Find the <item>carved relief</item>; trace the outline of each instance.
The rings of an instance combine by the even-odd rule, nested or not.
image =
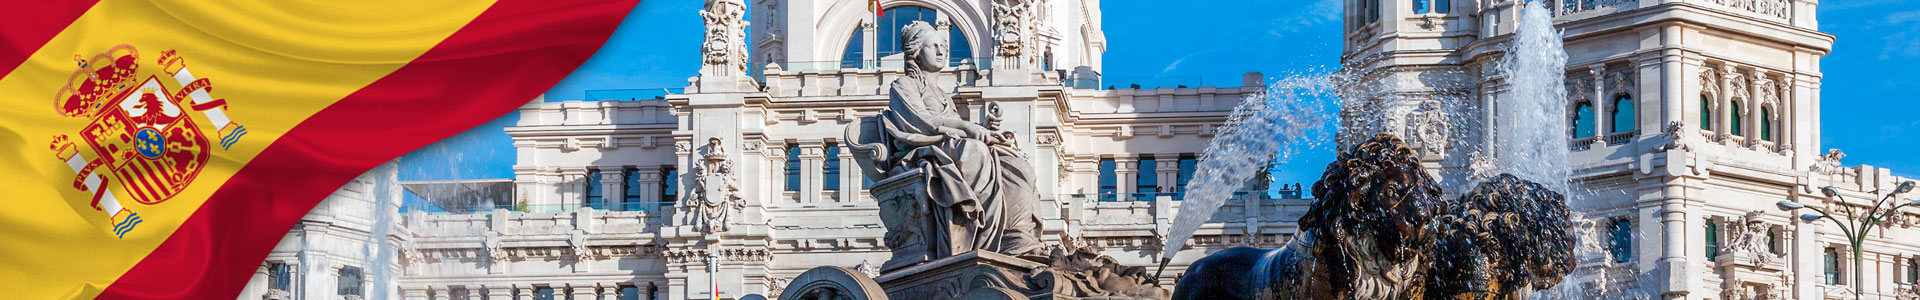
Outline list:
[[[708,0],[703,11],[699,12],[705,22],[705,41],[702,46],[702,54],[704,62],[709,65],[722,66],[734,71],[742,71],[746,70],[747,54],[744,35],[748,22],[744,20],[745,6],[740,0]]]
[[[1700,80],[1703,93],[1716,95],[1719,94],[1719,84],[1718,77],[1715,70],[1710,69],[1700,72]],[[1717,108],[1717,101],[1709,101],[1710,108]]]
[[[695,180],[689,199],[694,200],[692,204],[684,206],[683,210],[690,215],[689,224],[695,225],[706,233],[710,234],[728,231],[730,224],[729,216],[744,208],[744,202],[739,194],[739,185],[733,173],[733,165],[725,153],[725,148],[719,138],[710,138],[707,145],[701,148],[701,163],[694,166],[693,173]]]
[[[1667,144],[1658,147],[1658,151],[1675,150],[1681,150],[1686,151],[1692,149],[1683,141],[1684,123],[1679,121],[1671,121],[1663,127],[1663,133],[1660,135],[1667,140]]]
[[[1014,58],[1023,57],[1026,37],[1027,25],[1031,24],[1030,15],[1031,5],[1025,1],[1019,0],[996,0],[993,4],[995,15],[993,26],[994,36],[998,44],[998,51],[996,55],[1003,58]]]
[[[1735,257],[1748,257],[1761,264],[1770,264],[1780,257],[1768,250],[1769,241],[1768,231],[1772,228],[1760,219],[1765,211],[1754,211],[1747,214],[1729,227],[1737,234],[1734,240],[1720,249],[1721,253],[1731,255]]]
[[[1449,123],[1437,100],[1425,100],[1420,103],[1419,108],[1408,113],[1406,117],[1403,135],[1409,137],[1410,143],[1419,147],[1427,154],[1438,155],[1444,153],[1450,132]]]

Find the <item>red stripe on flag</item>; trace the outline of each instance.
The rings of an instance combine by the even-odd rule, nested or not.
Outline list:
[[[10,1],[5,9],[0,9],[0,70],[1,74],[9,74],[35,52],[75,21],[96,4],[98,0],[81,0],[79,1]]]
[[[496,118],[532,100],[567,75],[598,50],[638,0],[605,1],[587,0],[501,0],[469,24],[412,62],[301,122],[239,171],[171,236],[100,295],[106,299],[234,299],[266,256],[300,218],[344,184],[381,163]]]

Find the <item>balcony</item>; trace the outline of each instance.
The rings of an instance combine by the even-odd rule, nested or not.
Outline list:
[[[1583,151],[1591,149],[1592,147],[1599,139],[1598,137],[1583,137],[1579,138],[1576,138],[1570,141],[1570,151]]]
[[[1618,146],[1633,142],[1634,138],[1639,135],[1639,131],[1635,130],[1633,131],[1621,132],[1609,134],[1606,137],[1607,145],[1612,146]]]

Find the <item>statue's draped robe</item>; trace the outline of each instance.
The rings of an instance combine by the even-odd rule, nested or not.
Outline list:
[[[935,258],[972,250],[984,250],[1013,255],[1031,254],[1041,245],[1037,237],[1038,223],[1033,207],[1039,199],[1031,179],[1030,165],[1016,149],[1005,145],[991,145],[983,139],[947,135],[942,128],[958,132],[965,121],[954,107],[948,94],[924,75],[899,78],[890,85],[891,94],[889,110],[881,115],[891,152],[890,161],[902,162],[900,166],[921,169],[926,178],[932,229],[927,232]]]

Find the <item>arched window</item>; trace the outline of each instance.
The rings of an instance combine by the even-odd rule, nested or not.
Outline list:
[[[1771,115],[1770,107],[1764,107],[1760,112],[1761,114],[1760,136],[1762,140],[1771,142],[1774,141],[1773,134],[1773,118]]]
[[[864,30],[856,27],[846,45],[841,63],[841,68],[846,68],[855,69],[863,67],[864,53]]]
[[[1635,113],[1634,104],[1630,96],[1622,95],[1613,102],[1613,106],[1612,115],[1610,119],[1610,129],[1609,133],[1621,133],[1635,130],[1636,124],[1634,120]]]
[[[1710,97],[1706,94],[1702,94],[1700,97],[1700,129],[1712,130],[1713,126],[1713,114],[1711,108]]]
[[[1595,135],[1594,114],[1594,107],[1588,102],[1583,101],[1576,105],[1574,121],[1572,122],[1574,127],[1573,138],[1579,138],[1590,137]]]
[[[882,17],[878,18],[876,28],[876,48],[874,52],[876,59],[903,52],[899,31],[905,26],[917,20],[932,25],[938,24],[939,13],[931,8],[916,6],[900,6],[885,9]],[[963,31],[956,28],[949,28],[950,63],[956,63],[963,59],[972,59],[971,42]],[[843,56],[842,68],[855,68],[862,67],[858,62],[864,59],[863,31],[858,28],[847,42]]]
[[[1739,101],[1734,101],[1731,105],[1732,112],[1730,120],[1730,129],[1727,130],[1733,135],[1743,135],[1743,116],[1741,116],[1741,105]]]

